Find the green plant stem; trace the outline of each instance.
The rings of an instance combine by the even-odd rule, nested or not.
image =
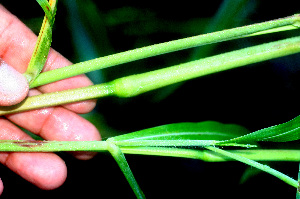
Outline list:
[[[123,153],[128,154],[154,155],[161,156],[177,157],[186,158],[197,159],[202,160],[208,162],[218,162],[235,161],[235,159],[212,152],[208,150],[204,150],[186,149],[178,148],[156,147],[122,147],[121,149]],[[282,149],[278,150],[274,149],[246,149],[244,150],[225,150],[231,153],[256,161],[281,161],[300,162],[300,150],[286,150]]]
[[[0,140],[0,152],[50,152],[73,151],[85,151],[100,152],[108,150],[107,145],[107,141],[37,141],[15,140]],[[148,147],[141,147],[119,146],[122,152],[128,154],[154,155],[163,156],[177,157],[190,158],[197,159],[209,162],[216,162],[233,161],[234,159],[226,156],[213,153],[209,150],[187,149],[183,148],[169,147]],[[268,149],[244,149],[242,150],[225,150],[231,153],[253,160],[258,161],[287,161],[300,162],[300,150]],[[111,141],[109,142],[115,144],[121,144],[117,142]],[[155,140],[152,140],[153,144],[150,146],[154,146]],[[190,147],[188,144],[184,147]]]
[[[260,45],[226,53],[190,62],[170,67],[141,74],[125,77],[118,79],[113,82],[115,88],[114,94],[120,97],[130,97],[138,95],[142,93],[175,83],[181,82],[187,80],[226,70],[267,60],[300,52],[300,37],[292,38],[270,43]]]
[[[288,184],[296,188],[298,188],[298,183],[297,181],[282,173],[276,170],[269,167],[270,166],[264,165],[262,164],[249,159],[229,152],[218,148],[209,146],[210,147],[205,147],[208,149],[215,152],[225,156],[227,156],[231,158],[244,163],[251,166],[270,174],[278,178]]]
[[[94,152],[107,151],[107,143],[104,141],[38,141],[32,140],[34,141],[22,140],[1,140],[0,143],[0,151],[13,152],[50,152],[71,151],[92,151]]]
[[[133,141],[129,141],[123,140],[125,141],[113,141],[116,145],[121,146],[140,146],[138,147],[146,146],[152,146],[156,147],[161,146],[169,146],[173,147],[188,146],[206,146],[215,144],[217,142],[214,140],[143,140]]]
[[[52,106],[57,106],[55,105],[81,101],[89,99],[93,99],[102,97],[107,96],[113,93],[113,91],[110,85],[108,84],[101,84],[99,85],[98,85],[87,87],[56,92],[33,96],[27,98],[19,104],[13,106],[7,107],[0,107],[0,115],[4,115],[19,112]]]
[[[260,45],[226,53],[174,66],[144,73],[143,74],[133,75],[117,79],[111,82],[92,86],[45,94],[29,97],[20,104],[10,107],[0,107],[0,115],[2,115],[40,108],[59,105],[79,101],[87,100],[112,95],[120,97],[130,97],[138,95],[142,93],[175,83],[202,76],[242,66],[296,53],[300,51],[300,37],[296,37]]]
[[[131,187],[135,194],[137,198],[141,199],[145,198],[145,197],[136,180],[128,164],[124,155],[118,146],[117,147],[114,143],[107,141],[107,148],[116,161],[124,175]]]
[[[211,20],[207,25],[204,30],[204,33],[208,33],[217,31],[222,30],[228,28],[235,27],[233,26],[238,24],[237,23],[241,22],[241,20],[239,16],[238,16],[241,12],[245,13],[247,9],[246,6],[249,2],[249,0],[225,0],[227,1],[223,1],[219,8],[217,12]],[[209,56],[213,50],[217,47],[217,43],[213,44],[199,47],[194,49],[191,55],[191,60],[195,60],[200,58]],[[237,20],[233,20],[231,19],[236,19],[239,17],[239,19]]]
[[[294,29],[300,27],[300,15],[297,14],[292,16],[276,20],[235,28],[202,35],[172,41],[149,46],[127,51],[107,56],[84,62],[42,73],[39,76],[29,87],[32,88],[53,82],[70,77],[105,68],[130,62],[137,60],[172,52],[203,45],[225,41],[231,40],[243,37],[279,31],[282,31],[282,28],[287,29]]]
[[[296,193],[296,199],[300,199],[300,163],[299,165],[298,178],[298,187]]]

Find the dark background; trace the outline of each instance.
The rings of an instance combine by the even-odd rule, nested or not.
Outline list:
[[[299,99],[300,80],[299,54],[277,59],[211,75],[154,91],[133,98],[123,99],[112,97],[100,99],[93,114],[85,116],[95,123],[100,130],[104,138],[120,133],[125,133],[165,124],[180,122],[197,122],[211,120],[227,123],[234,123],[242,125],[252,131],[287,121],[300,114]],[[119,2],[88,1],[78,0],[71,1],[61,0],[58,5],[52,47],[75,63],[93,58],[144,46],[203,33],[223,1],[154,3],[141,1],[139,3],[132,1]],[[268,174],[259,173],[241,184],[240,180],[246,169],[252,169],[238,162],[216,163],[205,163],[199,160],[135,155],[126,155],[129,164],[147,198],[192,198],[208,197],[212,198],[225,197],[235,198],[248,197],[264,198],[263,197],[275,198],[283,194],[287,198],[295,197],[296,190]],[[60,153],[68,167],[68,177],[64,186],[52,191],[43,191],[30,184],[3,166],[0,166],[0,175],[5,187],[2,198],[49,198],[66,196],[72,198],[90,197],[117,198],[134,198],[132,191],[112,157],[107,153],[98,154],[94,159],[87,161],[79,161],[64,153]],[[299,12],[298,1],[261,1],[249,0],[243,9],[229,23],[226,28],[261,22],[291,15]],[[191,49],[126,64],[90,74],[95,83],[109,81],[119,77],[173,65],[190,60],[196,49]],[[17,1],[1,0],[0,2],[38,34],[44,12],[35,1]],[[298,30],[288,32],[237,40],[220,44],[207,54],[211,55],[300,34]],[[297,177],[298,163],[270,163],[271,166],[295,178]],[[298,142],[291,145],[276,145],[267,147],[297,147]]]

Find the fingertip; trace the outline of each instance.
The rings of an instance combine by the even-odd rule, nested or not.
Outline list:
[[[67,168],[65,162],[61,159],[60,158],[58,159],[55,160],[57,161],[49,163],[53,165],[50,171],[45,167],[45,168],[41,170],[39,177],[38,175],[38,180],[35,182],[33,183],[35,184],[40,188],[44,190],[52,190],[57,188],[61,186],[66,181],[67,175]],[[44,173],[47,173],[47,175],[44,175]]]
[[[67,169],[64,161],[55,154],[51,153],[15,153],[10,155],[9,159],[7,162],[7,166],[12,170],[21,176],[28,181],[32,183],[38,187],[44,190],[52,190],[57,188],[61,186],[65,182],[67,175]]]
[[[26,79],[23,75],[7,64],[2,60],[0,60],[0,106],[9,106],[17,104],[24,100],[28,93],[29,88],[28,83]]]
[[[0,177],[0,197],[2,195],[3,191],[4,188],[3,183]]]
[[[62,159],[58,158],[54,161],[56,162],[51,162],[49,163],[45,161],[44,165],[45,164],[52,164],[52,166],[49,170],[47,167],[50,167],[45,165],[41,170],[36,181],[34,182],[33,183],[43,190],[52,190],[57,188],[61,186],[66,181],[67,175],[67,168],[65,163]],[[44,174],[47,173],[46,175]]]

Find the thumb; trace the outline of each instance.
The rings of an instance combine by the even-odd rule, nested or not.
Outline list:
[[[25,77],[20,73],[12,67],[7,64],[7,63],[0,59],[0,106],[10,106],[16,104],[20,102],[27,96],[29,88],[28,83]]]

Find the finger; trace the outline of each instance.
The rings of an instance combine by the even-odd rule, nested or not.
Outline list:
[[[64,161],[59,158],[56,154],[50,153],[13,153],[7,158],[5,164],[13,171],[28,181],[42,189],[47,190],[51,190],[57,188],[63,184],[67,176],[67,170]]]
[[[31,57],[37,39],[36,35],[18,19],[10,13],[1,5],[0,6],[0,57],[13,67],[18,71],[22,73],[25,72]],[[85,75],[79,75],[81,76],[70,78],[65,80],[41,87],[41,92],[52,92],[57,90],[66,89],[76,88],[91,85],[92,83]],[[52,70],[55,68],[62,67],[72,64],[70,62],[55,51],[51,49],[49,53],[49,56],[45,66],[45,70]],[[75,112],[82,113],[88,112],[93,109],[95,105],[95,101],[94,100],[82,103],[74,103],[71,105],[66,105],[65,107]]]
[[[84,75],[80,75],[66,79],[61,80],[53,83],[42,86],[38,88],[41,92],[45,93],[59,91],[66,90],[74,88],[83,87],[92,85],[92,82]],[[52,49],[51,49],[48,56],[46,64],[43,70],[43,72],[71,65],[72,63],[66,59],[60,54],[54,50]],[[64,107],[77,113],[85,113],[89,112],[94,108],[96,104],[96,100],[87,100],[89,101],[78,102],[65,105],[64,106]]]
[[[74,113],[62,107],[47,108],[9,115],[7,115],[7,118],[15,123],[20,126],[42,137],[47,140],[68,141],[87,141],[100,140],[101,138],[99,133],[97,129],[88,121]],[[88,159],[92,158],[96,154],[90,152],[88,153],[78,152],[73,155],[79,159]],[[36,90],[30,90],[30,95],[35,95],[40,93]]]
[[[42,189],[48,190],[57,188],[62,185],[66,178],[67,174],[67,170],[64,161],[55,154],[51,153],[0,153],[0,162],[25,179],[30,182]],[[28,140],[32,139],[27,135],[18,128],[8,121],[0,117],[0,127],[1,125],[0,134],[0,139],[5,140]]]
[[[20,102],[27,96],[28,92],[28,83],[24,76],[13,68],[7,64],[0,58],[0,106],[10,106],[16,104]]]
[[[18,71],[21,73],[25,72],[35,45],[36,39],[33,33],[20,21],[8,11],[0,4],[0,36],[1,34],[0,41],[0,57],[6,61],[9,65],[14,67]]]
[[[3,191],[4,188],[3,183],[0,177],[0,197],[2,195]]]

